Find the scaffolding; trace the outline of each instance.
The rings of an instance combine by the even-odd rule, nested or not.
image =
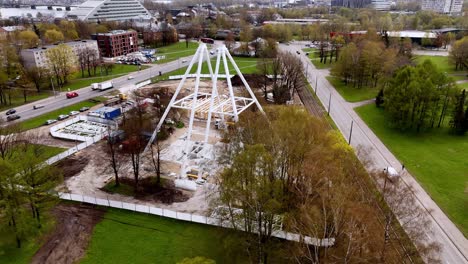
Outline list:
[[[225,45],[223,45],[217,49],[216,62],[214,72],[212,67],[209,52],[205,43],[199,46],[167,107],[145,149],[145,152],[157,138],[157,133],[161,128],[170,110],[174,108],[186,110],[190,112],[189,124],[182,161],[180,176],[183,180],[187,178],[187,158],[194,151],[198,153],[207,148],[208,140],[212,118],[219,118],[223,123],[226,116],[231,117],[234,122],[238,122],[238,116],[249,107],[255,104],[259,110],[263,112],[262,108]],[[230,77],[226,78],[228,94],[221,94],[218,89],[217,84],[221,62],[224,68],[225,76],[230,76],[229,72],[228,61],[230,62],[243,84],[250,97],[235,96]],[[202,119],[206,119],[206,126],[204,136],[204,142],[192,144],[191,139],[195,117]],[[176,99],[196,62],[197,64],[196,78],[192,93],[180,99]],[[211,79],[212,83],[211,93],[199,92],[200,79],[202,75],[202,66],[204,61],[206,61]],[[201,170],[199,174],[199,179],[201,179]]]

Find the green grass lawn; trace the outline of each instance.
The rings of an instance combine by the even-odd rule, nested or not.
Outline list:
[[[456,71],[454,65],[450,63],[449,58],[450,57],[444,56],[434,56],[422,55],[420,56],[416,56],[416,61],[417,63],[421,63],[427,59],[431,60],[441,71],[446,73],[456,81],[463,80],[468,80],[467,70],[460,71]]]
[[[58,147],[47,146],[45,145],[41,145],[41,150],[43,154],[43,156],[41,156],[45,159],[48,159],[65,151],[66,149]],[[24,152],[17,150],[19,151],[14,150],[12,156],[12,157],[16,157],[15,156],[24,154]],[[27,152],[32,152],[33,150],[33,148],[32,147],[27,149]]]
[[[14,108],[21,105],[29,103],[46,98],[52,95],[52,91],[45,91],[41,93],[33,92],[28,93],[25,103],[24,100],[23,93],[20,91],[16,91],[11,93],[11,105],[0,105],[0,111],[3,111],[9,109]]]
[[[418,134],[412,133],[403,133],[397,130],[389,128],[385,119],[383,109],[376,108],[374,104],[358,107],[356,111],[399,160],[403,162],[408,170],[418,181],[434,200],[467,237],[468,235],[468,196],[466,192],[468,185],[468,136],[456,136],[449,134],[448,129],[435,129],[430,132]]]
[[[91,107],[99,103],[100,102],[95,102],[88,100],[86,101],[80,102],[60,109],[52,111],[48,113],[20,122],[21,125],[23,129],[27,130],[39,127],[43,125],[48,119],[57,119],[58,116],[62,114],[68,114],[72,111],[78,111],[80,108],[85,107]],[[99,101],[103,101],[106,99],[102,97],[97,97],[93,99],[95,99]]]
[[[157,61],[156,63],[160,64],[165,63],[176,60],[179,58],[190,56],[194,54],[200,44],[197,42],[189,42],[187,48],[186,43],[185,41],[183,42],[179,42],[166,46],[158,48],[157,47],[157,51],[154,56],[165,55],[165,59]]]
[[[346,85],[339,77],[328,76],[327,79],[335,88],[346,101],[351,102],[358,102],[375,98],[378,93],[378,88],[362,87],[364,88],[356,88],[351,85]]]
[[[233,58],[240,70],[244,74],[252,74],[257,72],[257,62],[258,58],[234,57]],[[179,75],[183,75],[187,69],[189,61],[183,64],[187,65],[182,68],[166,73],[162,74],[162,76],[159,76],[153,79],[153,83],[154,82],[165,80],[168,80],[169,76]],[[209,74],[209,70],[206,62],[204,62],[202,66],[202,74]],[[224,67],[222,63],[220,63],[220,68],[219,70],[220,74],[225,74]],[[235,74],[235,70],[229,62],[228,67],[230,70],[230,74]],[[211,59],[213,72],[215,69],[216,63],[216,59]],[[197,63],[192,68],[191,73],[195,73],[197,70]]]
[[[234,259],[226,257],[222,237],[222,229],[214,227],[186,222],[145,214],[109,208],[102,221],[96,226],[86,255],[80,263],[84,264],[91,263],[110,263],[114,264],[123,263],[176,263],[184,258],[200,256],[213,259],[218,263],[240,263]],[[238,254],[237,258],[242,258],[242,254]]]
[[[335,59],[334,57],[331,63],[328,57],[327,59],[327,63],[321,63],[320,60],[319,53],[317,52],[318,50],[314,48],[306,48],[301,51],[305,52],[309,52],[309,54],[308,56],[311,61],[317,69],[328,69],[332,67],[335,63]]]
[[[75,72],[71,77],[69,83],[62,88],[62,91],[75,90],[89,86],[93,83],[100,82],[116,78],[132,72],[138,71],[139,69],[138,65],[115,64],[111,72],[109,72],[109,75],[105,75],[105,72],[103,72],[101,77],[99,69],[97,71],[97,76],[87,77],[87,73],[85,71],[85,76],[83,79],[81,76],[81,71]],[[142,70],[148,68],[148,66],[142,65]]]
[[[24,264],[29,263],[36,252],[41,246],[44,241],[41,240],[44,234],[48,233],[52,230],[56,223],[51,219],[47,219],[49,220],[43,225],[42,232],[34,237],[28,240],[22,241],[22,248],[17,248],[16,246],[15,237],[13,233],[6,229],[0,228],[0,263],[5,264]]]

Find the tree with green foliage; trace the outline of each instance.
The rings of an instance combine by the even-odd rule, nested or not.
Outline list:
[[[18,38],[17,40],[23,49],[26,49],[36,47],[40,44],[40,42],[39,38],[34,31],[28,30],[24,30],[26,31],[22,31],[18,34]]]
[[[192,258],[186,258],[176,263],[179,264],[216,264],[216,262],[214,260],[199,256]]]
[[[466,92],[464,89],[460,94],[456,96],[456,101],[452,116],[452,119],[450,123],[452,129],[454,133],[460,135],[464,135],[468,130],[466,123],[467,117],[466,119],[465,112]]]
[[[58,30],[54,29],[49,29],[51,30],[47,30],[44,35],[45,42],[49,44],[57,43],[65,40],[65,38],[62,32]]]
[[[455,70],[462,70],[468,68],[468,37],[464,37],[463,39],[457,41],[453,44],[451,49],[449,53],[449,58],[451,62],[455,66]]]
[[[384,91],[384,108],[394,126],[402,130],[406,130],[415,128],[418,132],[424,128],[433,128],[439,116],[439,120],[445,115],[445,111],[448,98],[454,88],[453,81],[449,79],[433,65],[430,60],[426,60],[421,64],[415,67],[411,66],[407,66],[398,71],[394,77],[390,79]]]
[[[53,48],[47,49],[46,56],[48,60],[48,66],[55,76],[55,80],[58,86],[63,87],[63,85],[68,83],[68,78],[75,69],[75,64],[77,57],[70,46],[63,44],[61,44]]]

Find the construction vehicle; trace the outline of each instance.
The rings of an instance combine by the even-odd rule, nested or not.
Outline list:
[[[127,100],[128,98],[127,94],[123,93],[119,93],[119,97],[121,101]]]

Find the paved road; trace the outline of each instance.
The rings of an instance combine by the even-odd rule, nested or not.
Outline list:
[[[293,52],[300,51],[301,53],[300,57],[304,64],[308,64],[308,68],[307,76],[311,84],[315,87],[315,78],[318,78],[318,83],[317,96],[327,109],[330,101],[330,115],[346,139],[349,135],[352,121],[354,122],[351,144],[354,148],[361,146],[370,151],[369,155],[375,167],[380,169],[389,166],[396,168],[401,168],[401,164],[397,159],[371,130],[357,114],[353,109],[353,104],[347,103],[326,79],[326,71],[322,71],[316,70],[315,66],[308,60],[301,50],[303,46],[294,44],[289,46],[284,45],[280,45],[280,49]],[[443,247],[439,257],[443,263],[457,264],[462,263],[468,263],[468,241],[448,217],[443,212],[413,177],[409,173],[405,173],[402,177],[403,182],[414,189],[417,205],[426,209],[432,224],[432,230],[428,230],[427,235],[427,241],[437,241]]]
[[[64,91],[56,96],[51,97],[14,108],[21,117],[18,122],[38,116],[54,110],[58,109],[108,93],[117,89],[132,86],[137,83],[151,78],[158,75],[160,70],[163,74],[188,65],[193,56],[189,56],[181,58],[178,60],[162,64],[151,65],[150,68],[136,72],[129,73],[127,75],[112,79],[114,86],[113,88],[105,91],[95,91],[91,90],[90,86],[81,89],[75,90],[80,96],[71,99],[67,99]],[[32,109],[34,105],[43,105],[44,107],[36,110]],[[6,111],[0,112],[0,117],[5,118]],[[135,77],[131,80],[127,80],[129,75]],[[185,60],[187,62],[181,62]]]

